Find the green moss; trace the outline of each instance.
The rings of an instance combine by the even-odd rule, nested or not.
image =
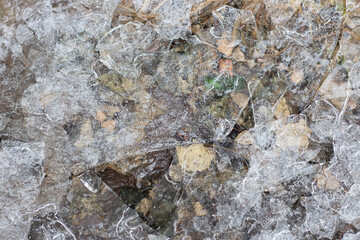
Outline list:
[[[234,77],[229,76],[225,76],[221,75],[217,76],[210,75],[210,76],[205,77],[204,82],[205,80],[205,87],[209,90],[214,90],[214,91],[227,93],[235,91],[240,89],[244,87],[245,83],[245,79],[241,77],[233,76]]]

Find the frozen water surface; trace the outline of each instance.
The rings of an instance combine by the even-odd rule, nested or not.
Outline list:
[[[0,239],[257,239],[261,240],[306,239],[359,239],[360,221],[360,62],[360,3],[352,0],[315,1],[155,0],[22,0],[0,1]]]

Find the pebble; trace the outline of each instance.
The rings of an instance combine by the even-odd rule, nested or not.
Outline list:
[[[233,59],[237,62],[244,62],[245,60],[245,56],[243,52],[241,51],[239,47],[236,47],[234,50],[232,55]]]
[[[76,141],[74,145],[79,148],[81,148],[86,147],[92,143],[93,139],[92,125],[90,119],[87,119],[82,126],[80,132],[80,136],[78,140]]]
[[[309,140],[308,135],[312,132],[310,128],[306,125],[306,121],[302,118],[299,122],[295,123],[291,122],[276,131],[276,145],[280,148],[294,147],[298,147],[300,149],[307,147],[309,143]]]
[[[114,106],[108,105],[104,107],[105,113],[106,111],[106,115],[110,117],[114,115],[116,112],[120,111],[120,108],[118,106]]]
[[[342,109],[344,103],[348,93],[348,83],[346,77],[345,78],[346,75],[341,67],[336,67],[327,77],[324,81],[319,90],[320,93],[323,98],[328,99],[329,99],[332,104],[339,109]],[[348,105],[348,107],[350,102],[349,100]]]
[[[140,202],[136,207],[136,211],[140,213],[145,216],[147,215],[150,209],[152,204],[151,205],[151,201],[147,198],[143,198]]]
[[[222,73],[226,73],[230,75],[230,76],[234,76],[233,71],[233,65],[232,60],[228,59],[220,59],[219,62],[219,72]]]
[[[304,75],[303,71],[298,69],[295,69],[291,75],[291,77],[290,78],[293,83],[297,84],[303,79]]]
[[[325,187],[325,189],[330,190],[336,190],[340,189],[340,182],[331,174],[329,170],[325,169],[322,174],[315,177],[315,181],[317,182],[317,186],[321,188]]]
[[[194,211],[196,216],[203,216],[207,214],[207,211],[203,209],[203,206],[199,203],[201,202],[196,202],[194,205]]]
[[[284,118],[290,116],[290,108],[288,106],[286,102],[286,99],[284,97],[280,100],[279,105],[278,103],[276,110],[275,108],[274,116],[278,119]]]
[[[256,64],[255,60],[251,59],[249,60],[247,60],[247,66],[248,64],[249,68],[252,68],[257,65]]]
[[[97,111],[96,116],[97,121],[99,121],[101,123],[107,118],[105,114],[101,111]]]
[[[177,182],[181,182],[183,180],[182,171],[180,167],[176,165],[174,165],[170,167],[169,172],[169,176],[172,181]]]
[[[226,34],[223,34],[221,39],[217,40],[217,46],[218,51],[222,53],[228,57],[231,56],[234,47],[232,43],[228,42],[230,41],[226,39]]]
[[[246,131],[243,131],[236,137],[235,142],[236,142],[241,145],[252,145],[254,142],[254,137],[248,130],[244,130]]]
[[[76,176],[81,174],[81,173],[85,172],[87,168],[84,163],[77,163],[73,165],[72,165],[70,169],[72,174]]]
[[[104,122],[101,125],[101,127],[106,129],[109,132],[113,131],[115,129],[116,125],[116,124],[115,120],[108,120]]]
[[[202,171],[207,169],[210,167],[211,163],[215,158],[215,154],[214,150],[207,148],[202,144],[195,144],[195,145],[179,147],[176,148],[178,161],[181,168],[187,172],[191,172]]]
[[[229,95],[231,96],[233,101],[241,108],[245,108],[248,104],[249,100],[249,97],[246,95],[240,92],[233,92]]]

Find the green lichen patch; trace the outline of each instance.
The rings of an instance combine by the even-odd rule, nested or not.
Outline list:
[[[245,85],[245,80],[243,77],[235,76],[217,75],[219,76],[210,75],[205,77],[204,81],[205,83],[205,87],[209,90],[213,90],[217,92],[228,93],[238,90],[242,89]]]

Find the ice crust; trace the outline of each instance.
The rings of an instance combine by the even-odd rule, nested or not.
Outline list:
[[[0,211],[1,217],[1,229],[0,237],[3,239],[21,239],[26,236],[29,229],[32,215],[31,214],[32,209],[37,207],[35,203],[41,189],[41,184],[44,177],[45,144],[41,142],[26,143],[15,141],[1,141],[1,147],[2,151],[0,152],[1,170],[1,177],[0,179],[2,184],[1,191]]]
[[[66,134],[64,127],[74,115],[81,115],[95,130],[96,114],[102,103],[96,92],[98,73],[95,65],[100,63],[138,85],[145,57],[155,59],[168,52],[171,42],[188,36],[191,26],[191,8],[201,2],[188,0],[150,1],[133,1],[136,10],[144,9],[144,13],[159,15],[157,24],[131,22],[111,28],[112,17],[121,0],[61,1],[57,0],[21,1],[0,1],[0,55],[1,101],[8,102],[9,109],[0,113],[0,239],[26,239],[34,216],[56,212],[71,183],[69,179],[76,164],[86,169],[101,163],[114,161],[125,154],[145,151],[135,143],[144,134],[131,121],[133,115],[124,109],[116,120],[120,128],[111,133],[99,128],[78,149],[75,144],[78,140]],[[360,53],[360,46],[349,41],[350,36],[343,32],[344,36],[340,41],[340,52],[344,57],[347,79],[340,87],[332,85],[331,79],[336,77],[340,70],[333,67],[324,86],[335,90],[314,99],[310,105],[305,104],[314,93],[308,85],[300,87],[288,84],[277,98],[283,97],[286,90],[298,96],[294,101],[304,108],[298,116],[274,120],[273,103],[253,98],[250,103],[253,109],[255,125],[251,131],[256,142],[249,148],[250,156],[248,173],[241,179],[234,177],[221,186],[212,186],[223,194],[215,195],[214,214],[218,222],[211,227],[206,217],[193,218],[188,232],[212,233],[216,240],[229,233],[249,239],[260,240],[304,239],[310,236],[318,238],[332,238],[348,224],[360,230],[360,130],[358,113],[349,111],[350,99],[355,103],[357,111],[360,97],[360,63],[356,58]],[[282,64],[294,69],[303,69],[306,80],[311,82],[328,72],[331,61],[331,54],[337,47],[336,37],[340,35],[339,28],[344,17],[336,7],[322,8],[319,4],[308,1],[303,2],[304,15],[291,22],[294,11],[274,10],[284,1],[266,1],[266,5],[275,27],[269,31],[266,40],[259,31],[258,38],[253,47],[260,56],[266,55],[266,49],[271,46],[281,48],[288,45],[283,54]],[[218,40],[225,38],[231,41],[231,37],[224,37],[224,33],[232,34],[233,23],[240,17],[247,23],[247,31],[256,28],[257,24],[252,11],[225,6],[213,12],[214,25],[208,35],[201,39],[196,37],[196,45],[204,44],[213,48]],[[129,208],[124,208],[118,219],[113,220],[110,236],[117,239],[166,239],[147,230]],[[283,147],[276,145],[276,132],[292,123],[298,123],[301,118],[309,128],[308,139],[315,147],[296,145]],[[58,219],[53,220],[45,227],[50,239],[75,239],[65,224],[60,224]],[[325,171],[336,179],[338,188],[330,189],[320,185],[316,177]],[[318,164],[309,164],[318,161],[323,145],[331,145],[332,156]],[[335,35],[325,43],[317,43],[315,38],[332,30]],[[218,168],[222,171],[230,161],[228,156],[219,154]],[[360,234],[350,229],[343,234],[343,239],[352,240],[360,238]],[[348,1],[348,13],[358,14],[360,6],[354,1]],[[146,149],[175,145],[173,139],[162,139],[166,144],[158,142]],[[244,52],[249,51],[247,43],[239,40],[231,43],[234,47],[239,46]],[[277,66],[270,61],[257,75],[262,75]],[[261,81],[260,76],[247,86],[251,94]],[[315,24],[315,13],[328,23],[321,26]],[[301,1],[286,1],[286,7],[299,6]],[[154,42],[163,43],[156,50],[151,49]],[[219,129],[213,139],[218,140],[223,137]],[[22,90],[13,86],[18,83],[27,87]],[[143,95],[149,106],[152,96]],[[166,85],[171,86],[173,79],[165,78]],[[233,119],[221,119],[225,123],[234,123]],[[161,111],[172,111],[158,104]],[[184,179],[191,186],[192,176]],[[20,67],[11,72],[15,62]],[[312,77],[316,65],[318,76]],[[186,119],[185,113],[175,119]],[[173,118],[162,122],[173,123]],[[356,27],[360,22],[350,22]],[[52,180],[44,180],[47,174]],[[29,75],[34,81],[25,79]],[[79,127],[86,123],[79,121]],[[320,44],[316,49],[312,44]]]

